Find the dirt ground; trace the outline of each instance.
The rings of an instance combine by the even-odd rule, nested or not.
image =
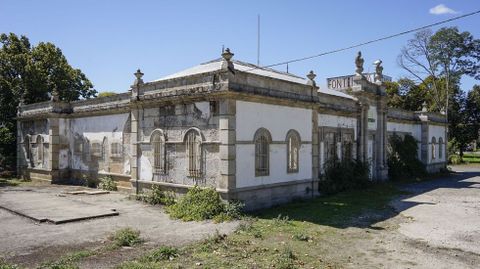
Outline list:
[[[331,248],[342,248],[341,252],[327,251],[330,259],[345,268],[480,268],[480,165],[474,166],[470,165],[453,167],[458,172],[457,176],[407,185],[402,188],[410,193],[391,202],[394,211],[380,217],[382,220],[364,228],[351,227],[344,229],[337,242],[333,241]]]
[[[125,194],[115,192],[103,195],[64,195],[65,192],[82,189],[82,187],[50,185],[37,186],[5,187],[0,189],[0,198],[10,192],[15,192],[21,204],[32,203],[31,207],[36,207],[43,202],[39,197],[43,197],[45,206],[53,206],[46,201],[53,196],[59,201],[64,200],[65,206],[75,203],[86,207],[110,209],[115,209],[120,215],[73,222],[61,224],[39,223],[0,208],[0,253],[7,261],[28,267],[34,267],[42,262],[58,258],[67,253],[85,248],[100,247],[105,244],[109,235],[116,230],[126,227],[131,227],[141,231],[141,237],[145,239],[145,248],[151,248],[157,245],[180,246],[206,237],[218,231],[222,233],[228,233],[234,230],[238,223],[233,222],[218,224],[210,222],[184,222],[170,219],[160,206],[151,206],[135,201],[129,200]],[[116,256],[118,263],[130,256],[134,256],[140,249],[121,249],[114,255],[110,255],[109,259]],[[97,261],[99,263],[93,267],[106,267],[115,261]],[[50,214],[63,210],[72,211],[76,209],[58,206]],[[32,197],[31,192],[36,194],[34,201],[27,201]]]
[[[356,222],[345,227],[324,227],[335,232],[321,240],[319,250],[328,262],[342,268],[480,268],[480,165],[455,166],[456,175],[439,179],[404,185],[401,188],[409,193],[393,200],[384,210],[366,213],[357,218]],[[142,255],[147,250],[159,245],[184,245],[205,237],[218,229],[222,233],[228,233],[234,230],[238,223],[214,224],[210,222],[195,223],[170,220],[160,207],[153,207],[129,200],[122,194],[115,193],[107,195],[74,197],[68,199],[80,199],[85,203],[93,203],[108,208],[115,208],[120,214],[116,216],[55,225],[44,223],[36,223],[30,220],[0,209],[0,222],[2,229],[0,236],[0,252],[9,261],[30,267],[38,264],[43,261],[80,249],[101,246],[110,232],[128,226],[141,230],[146,243],[140,247],[120,249],[105,256],[101,254],[84,259],[79,264],[81,268],[110,268],[122,262]],[[34,187],[34,191],[49,194],[56,194],[71,188],[63,186]],[[7,190],[20,190],[25,187],[0,188],[0,195]]]

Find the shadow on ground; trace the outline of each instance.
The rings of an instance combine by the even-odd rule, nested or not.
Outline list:
[[[428,202],[418,202],[406,201],[411,198],[437,189],[444,188],[456,189],[467,188],[480,188],[478,182],[467,180],[480,175],[480,167],[474,171],[452,172],[450,175],[415,183],[389,183],[379,184],[367,189],[349,191],[329,196],[315,198],[311,200],[299,201],[284,205],[252,213],[252,215],[261,219],[268,219],[281,218],[287,216],[290,220],[303,221],[339,228],[357,227],[360,228],[383,229],[374,225],[377,223],[389,219],[412,207],[422,204],[432,204]],[[395,206],[391,206],[394,202]]]

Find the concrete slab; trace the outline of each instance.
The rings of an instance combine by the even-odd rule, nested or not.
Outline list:
[[[19,189],[5,190],[0,193],[0,207],[14,213],[31,219],[38,222],[47,222],[55,224],[59,224],[101,217],[115,216],[119,214],[115,209],[107,208],[79,200],[68,199],[65,195],[57,195],[53,193],[36,192],[34,189],[27,189],[17,188]]]

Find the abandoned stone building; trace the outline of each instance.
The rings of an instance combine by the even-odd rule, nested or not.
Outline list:
[[[226,199],[243,200],[249,208],[265,207],[299,197],[310,197],[318,194],[318,184],[326,161],[333,158],[355,158],[370,162],[372,180],[386,180],[388,175],[388,168],[386,164],[388,136],[394,133],[401,135],[410,134],[418,141],[418,157],[430,171],[436,171],[446,165],[446,129],[445,116],[425,111],[405,111],[387,107],[381,62],[377,64],[376,72],[370,80],[363,73],[363,59],[359,53],[356,60],[356,72],[347,88],[337,89],[318,89],[315,80],[315,74],[311,72],[304,78],[238,61],[232,60],[233,53],[226,49],[220,58],[151,82],[143,82],[140,70],[135,73],[136,78],[129,91],[114,96],[69,102],[62,102],[54,90],[51,101],[18,106],[18,174],[26,178],[56,182],[72,182],[85,176],[94,177],[111,176],[122,190],[138,191],[156,184],[183,194],[192,185],[213,187]]]

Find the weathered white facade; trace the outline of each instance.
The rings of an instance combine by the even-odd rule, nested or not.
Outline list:
[[[232,54],[226,51],[221,59],[203,64],[152,82],[142,82],[142,72],[136,71],[136,79],[129,92],[113,96],[66,103],[55,99],[49,102],[20,106],[18,114],[18,174],[35,179],[74,182],[84,176],[93,177],[112,176],[122,188],[137,191],[155,184],[183,193],[190,187],[196,185],[213,187],[226,199],[242,199],[249,208],[265,207],[299,197],[311,197],[318,194],[318,183],[326,161],[332,158],[354,158],[371,162],[372,180],[386,180],[388,173],[386,160],[388,136],[394,134],[411,134],[419,143],[418,157],[426,164],[429,171],[435,171],[445,166],[445,117],[433,113],[403,111],[386,107],[386,95],[380,72],[373,83],[359,73],[353,78],[353,86],[346,90],[319,89],[316,85],[314,73],[310,73],[307,79],[241,62],[231,60]]]

